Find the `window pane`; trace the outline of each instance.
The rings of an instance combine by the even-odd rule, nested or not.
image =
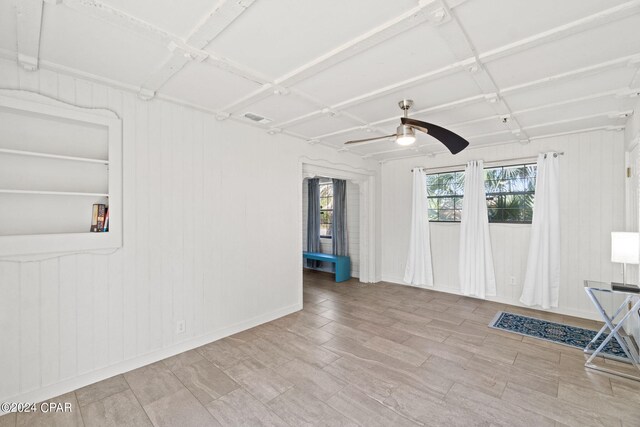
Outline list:
[[[531,222],[534,201],[535,183],[537,168],[534,164],[485,168],[485,190],[487,194],[487,205],[490,222]],[[429,213],[429,220],[434,221],[460,221],[463,202],[464,182],[464,171],[456,171],[437,174],[430,174],[426,176]]]
[[[454,209],[454,198],[447,197],[445,198],[440,198],[439,201],[439,207],[441,210],[444,209]]]
[[[500,209],[494,207],[490,207],[489,209],[488,207],[488,212],[489,222],[495,222],[499,220],[500,218],[501,212],[500,214]]]
[[[320,231],[321,236],[331,236],[331,232],[332,228],[331,224],[321,224]]]
[[[320,197],[332,197],[333,195],[333,185],[331,184],[321,184],[320,187]]]
[[[440,210],[439,213],[439,221],[454,221],[455,219],[455,210],[451,209],[449,210]]]
[[[503,212],[504,212],[503,217],[503,221],[508,222],[518,222],[522,221],[522,217],[521,212],[523,212],[519,209],[504,209]]]
[[[320,223],[323,224],[331,223],[332,222],[332,218],[333,212],[331,211],[321,211],[320,214]]]

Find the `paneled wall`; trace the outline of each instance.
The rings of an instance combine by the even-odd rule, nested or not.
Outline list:
[[[37,401],[157,360],[302,308],[301,243],[301,155],[375,170],[376,165],[335,151],[281,135],[270,136],[263,131],[229,121],[219,122],[209,114],[160,100],[140,101],[134,94],[50,71],[24,72],[11,61],[0,61],[0,87],[28,89],[82,106],[111,108],[123,119],[124,201],[124,246],[110,254],[79,254],[45,259],[35,262],[0,262],[0,401]],[[186,321],[186,333],[176,335],[176,321]]]
[[[463,164],[470,159],[482,159],[486,162],[504,159],[533,156],[546,151],[564,151],[565,155],[560,159],[561,177],[562,276],[558,311],[579,316],[594,317],[595,313],[583,290],[583,279],[604,280],[621,279],[620,269],[610,262],[610,232],[624,229],[624,138],[621,132],[600,131],[538,140],[526,146],[515,144],[467,150],[456,156],[440,155],[434,158],[416,158],[389,162],[382,166],[382,268],[383,280],[401,283],[405,267],[410,229],[411,191],[411,167],[418,166],[436,168]],[[518,305],[525,273],[531,225],[490,224],[490,229],[497,282],[497,300]],[[459,224],[430,223],[431,241],[436,289],[455,293],[459,292],[458,268]]]
[[[630,176],[626,181],[626,231],[636,231],[640,230],[640,114],[636,113],[640,110],[640,99],[634,107],[635,114],[630,117],[627,121],[627,126],[625,130],[625,139],[627,154],[627,165],[630,169]],[[628,333],[633,333],[639,343],[640,341],[640,319],[636,319],[632,317],[628,325],[624,325]],[[629,265],[627,268],[627,280],[631,283],[638,284],[640,278],[638,265]]]
[[[360,228],[360,190],[358,184],[347,180],[347,227],[349,254],[351,261],[351,273],[352,277],[360,278],[360,264],[359,260],[360,256],[360,242],[359,238]],[[307,224],[308,198],[307,180],[305,177],[302,189],[303,207],[302,226],[303,248],[306,248],[307,235],[306,237]],[[332,253],[332,243],[331,239],[325,239],[321,238],[321,253]],[[324,264],[320,269],[324,271],[332,271],[332,265],[325,263],[321,263]]]

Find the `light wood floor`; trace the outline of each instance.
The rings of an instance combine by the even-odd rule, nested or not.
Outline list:
[[[507,310],[593,328],[599,326],[592,322],[441,293],[390,284],[362,285],[355,281],[339,284],[323,273],[305,273],[304,310],[191,351],[72,392],[53,400],[74,404],[71,415],[13,414],[0,417],[0,427],[14,426],[131,425],[183,426],[332,425],[391,426],[640,426],[640,383],[584,370],[582,351],[491,329],[486,326],[498,310]]]

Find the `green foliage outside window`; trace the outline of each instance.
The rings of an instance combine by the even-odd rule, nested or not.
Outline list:
[[[320,183],[320,233],[321,237],[331,237],[332,233],[333,204],[333,182],[327,182],[325,183]]]
[[[536,164],[485,168],[485,185],[489,222],[494,223],[532,223],[533,207],[535,192]],[[462,204],[464,189],[464,170],[427,175],[427,187],[429,211],[429,220],[435,222],[459,222],[461,218]]]

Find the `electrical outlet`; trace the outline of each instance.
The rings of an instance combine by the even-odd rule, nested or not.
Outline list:
[[[510,276],[510,285],[514,285],[516,284],[516,280],[515,276]]]
[[[181,334],[185,333],[186,329],[186,327],[185,320],[178,320],[176,324],[176,332],[177,334]]]

